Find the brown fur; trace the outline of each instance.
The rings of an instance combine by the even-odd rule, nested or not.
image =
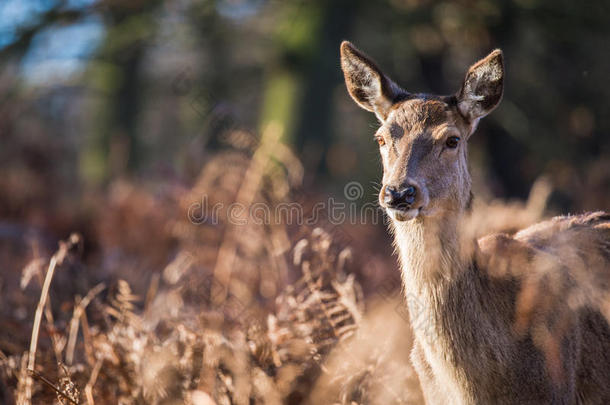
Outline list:
[[[405,293],[416,300],[407,300],[414,318],[429,320],[426,328],[414,324],[415,343],[412,358],[428,404],[610,404],[610,327],[606,319],[610,317],[610,215],[603,213],[557,218],[532,226],[513,235],[497,234],[477,241],[468,231],[471,180],[468,170],[466,141],[475,129],[478,121],[497,106],[502,96],[504,71],[501,51],[497,50],[470,68],[462,86],[455,96],[442,97],[410,94],[391,82],[375,65],[349,43],[342,43],[342,65],[349,91],[359,104],[376,113],[382,124],[377,132],[384,169],[380,203],[384,207],[384,187],[416,186],[416,200],[406,209],[388,209],[402,268]],[[456,148],[448,140],[459,136]]]

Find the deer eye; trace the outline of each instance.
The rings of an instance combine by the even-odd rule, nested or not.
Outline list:
[[[382,136],[379,136],[375,137],[375,138],[377,142],[380,146],[384,146],[385,144],[385,140]]]
[[[460,137],[456,136],[452,136],[446,139],[446,146],[451,149],[455,149],[457,147],[460,140]]]

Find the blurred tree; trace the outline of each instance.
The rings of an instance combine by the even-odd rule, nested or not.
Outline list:
[[[88,71],[86,80],[100,93],[96,108],[95,121],[91,123],[89,138],[82,157],[81,166],[85,179],[96,182],[124,174],[137,168],[142,153],[137,128],[141,105],[142,85],[140,78],[142,73],[142,63],[147,47],[157,28],[154,16],[160,1],[143,1],[121,2],[108,1],[105,6],[103,15],[107,27],[106,36]]]
[[[302,2],[289,2],[277,13],[272,36],[272,42],[274,47],[273,58],[267,66],[264,78],[262,108],[259,129],[264,129],[270,122],[276,122],[284,128],[284,142],[294,143],[294,133],[298,111],[298,103],[302,101],[304,68],[312,58],[322,40],[320,33],[321,19],[329,2],[315,1],[308,3],[306,8]]]
[[[294,142],[297,149],[304,152],[303,158],[308,169],[325,173],[327,169],[326,164],[326,153],[331,145],[334,137],[331,131],[332,116],[335,110],[333,94],[338,82],[342,83],[343,78],[337,62],[339,44],[347,37],[353,15],[358,12],[359,2],[343,0],[331,2],[326,2],[321,17],[318,46],[313,47],[311,56],[301,64],[304,71],[303,85],[304,89],[303,96],[299,104],[300,108],[297,126],[295,130],[296,138]]]

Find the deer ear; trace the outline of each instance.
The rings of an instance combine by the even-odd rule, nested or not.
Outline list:
[[[341,54],[341,66],[343,71],[348,92],[358,105],[369,111],[373,111],[382,122],[386,119],[391,107],[399,98],[407,93],[385,76],[372,60],[371,60],[356,48],[349,41],[343,41],[340,48]]]
[[[503,82],[504,76],[503,55],[501,50],[496,49],[483,59],[471,66],[467,73],[461,89],[457,96],[458,102],[458,107],[462,115],[472,122],[488,114],[498,105],[501,100],[503,92]]]

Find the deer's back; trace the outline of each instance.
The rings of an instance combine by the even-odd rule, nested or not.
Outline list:
[[[496,285],[506,279],[517,280],[519,286],[515,292],[512,325],[517,334],[531,341],[544,358],[545,372],[552,384],[565,385],[573,384],[579,401],[585,404],[610,403],[610,301],[610,214],[598,212],[577,216],[557,217],[522,230],[514,235],[493,235],[479,241],[481,251],[480,262],[490,276],[490,284]]]

